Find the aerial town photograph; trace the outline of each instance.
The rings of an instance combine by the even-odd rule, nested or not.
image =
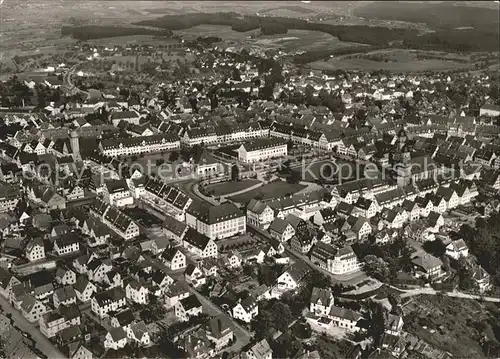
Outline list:
[[[272,1],[0,0],[0,359],[224,358],[228,359],[500,359],[500,5],[498,1]]]

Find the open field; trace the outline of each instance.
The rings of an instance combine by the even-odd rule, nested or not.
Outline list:
[[[465,69],[473,67],[468,57],[463,57],[456,55],[444,54],[440,52],[423,51],[400,49],[386,50],[375,51],[359,55],[347,55],[329,59],[325,61],[318,61],[308,64],[308,67],[319,70],[366,70],[370,71],[379,70],[386,70],[394,72],[411,72],[436,71]]]
[[[247,203],[254,199],[269,200],[282,197],[293,194],[301,190],[307,186],[296,184],[292,184],[282,181],[276,181],[264,185],[258,188],[229,198],[233,201],[240,203]]]
[[[319,2],[308,4],[299,4],[295,1],[284,1],[279,4],[262,1],[249,2],[231,1],[222,2],[216,1],[171,1],[167,2],[159,1],[64,1],[40,0],[36,1],[16,0],[2,1],[0,12],[0,20],[2,24],[0,31],[0,64],[4,71],[13,72],[17,69],[11,60],[14,55],[26,56],[33,52],[46,54],[50,51],[57,53],[61,52],[69,44],[74,44],[77,40],[61,36],[62,26],[85,26],[90,25],[117,26],[130,27],[133,22],[153,19],[161,15],[169,14],[173,15],[200,12],[236,12],[241,14],[254,15],[260,11],[272,11],[262,15],[285,16],[295,17],[294,13],[301,17],[306,13],[311,16],[350,10],[351,5],[347,3]],[[233,33],[237,41],[241,35],[245,38],[249,35]],[[198,36],[205,36],[210,34],[202,32],[196,34],[196,30],[192,33]],[[233,32],[229,27],[224,32]]]
[[[256,179],[247,179],[243,180],[234,182],[224,182],[210,185],[205,188],[205,192],[210,195],[217,196],[227,195],[233,193],[244,190],[253,186],[261,182]]]
[[[231,27],[222,25],[211,25],[205,24],[196,26],[186,29],[173,31],[175,35],[180,36],[188,40],[197,38],[201,36],[210,37],[218,37],[225,41],[233,41],[235,42],[242,41],[248,38],[252,35],[258,34],[261,31],[258,29],[245,32],[238,32],[231,29]]]
[[[253,45],[265,48],[280,48],[286,51],[303,51],[320,50],[326,48],[333,49],[356,45],[353,43],[340,41],[335,36],[317,31],[297,30],[289,30],[286,35],[269,35],[261,36],[254,40]]]
[[[188,29],[174,31],[174,34],[182,37],[186,39],[195,39],[201,35],[205,36],[218,37],[227,42],[239,42],[244,41],[248,46],[264,49],[282,49],[286,51],[298,51],[319,50],[325,48],[333,49],[343,47],[357,45],[353,43],[339,41],[335,36],[317,31],[299,30],[289,30],[287,34],[269,35],[261,35],[260,29],[251,30],[246,32],[240,32],[232,30],[231,27],[222,25],[199,25]]]

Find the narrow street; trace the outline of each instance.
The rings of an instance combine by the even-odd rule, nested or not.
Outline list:
[[[52,359],[66,358],[52,342],[41,333],[35,323],[31,323],[25,319],[23,315],[17,310],[11,306],[7,300],[0,296],[0,305],[3,311],[6,315],[10,314],[18,327],[24,332],[28,333],[34,341],[36,347],[49,358]]]
[[[204,309],[205,313],[213,316],[222,315],[233,325],[233,331],[238,341],[229,349],[234,352],[239,352],[239,350],[250,342],[252,335],[249,331],[239,324],[229,315],[216,305],[208,298],[207,298],[192,287],[188,285],[185,285],[191,293],[197,296]],[[153,258],[150,258],[151,262],[156,268],[161,269],[168,273],[173,278],[184,282],[184,276],[183,271],[179,271],[173,272],[161,262]],[[208,308],[209,313],[206,312]]]

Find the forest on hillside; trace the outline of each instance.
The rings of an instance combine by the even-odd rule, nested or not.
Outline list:
[[[438,4],[414,2],[404,2],[406,3],[387,1],[377,1],[354,9],[353,14],[357,16],[373,19],[385,20],[402,21],[416,23],[425,23],[435,30],[440,29],[453,29],[467,27],[498,32],[499,30],[500,21],[498,10],[477,7],[458,5],[451,3],[443,2]]]
[[[279,17],[244,16],[231,12],[217,13],[192,13],[179,16],[168,15],[155,19],[138,22],[136,25],[154,27],[171,30],[181,30],[204,24],[229,26],[235,31],[244,32],[260,28],[264,34],[283,34],[292,29],[299,30],[319,31],[336,37],[341,41],[388,47],[392,46],[405,47],[415,49],[439,49],[443,51],[460,52],[483,51],[498,51],[499,36],[497,28],[486,27],[466,29],[444,28],[423,35],[412,29],[365,26],[361,25],[346,26],[321,23],[313,23],[302,19]],[[488,16],[486,21],[490,21]]]
[[[162,36],[171,36],[173,31],[167,30],[163,30],[161,31],[143,28],[133,27],[105,26],[90,25],[88,26],[63,26],[60,33],[64,36],[70,36],[78,40],[88,40],[104,38],[139,35]]]

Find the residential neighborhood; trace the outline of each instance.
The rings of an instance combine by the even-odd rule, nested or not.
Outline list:
[[[241,46],[224,46],[201,36],[194,42],[172,37],[174,47],[91,46],[85,41],[72,45],[85,59],[65,66],[49,63],[54,70],[42,78],[22,72],[0,83],[0,299],[0,351],[11,358],[212,358],[461,358],[498,357],[500,353],[500,126],[498,72],[482,70],[464,72],[321,71],[299,65],[283,50],[258,51]],[[138,66],[143,53],[151,53],[151,62]],[[157,56],[178,55],[177,65]],[[152,78],[141,76],[149,65]],[[122,81],[129,71],[135,80]]]

